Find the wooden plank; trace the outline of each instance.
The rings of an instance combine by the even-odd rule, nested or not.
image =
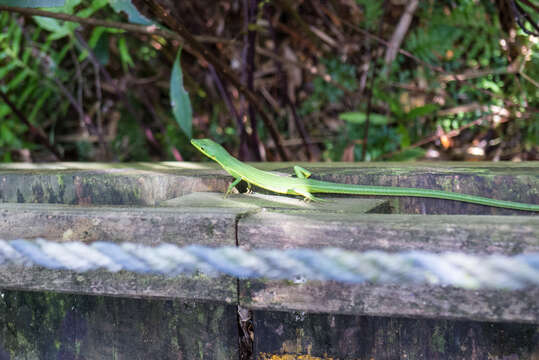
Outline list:
[[[41,165],[31,164],[20,164],[0,165],[0,202],[25,203],[50,203],[78,205],[155,205],[161,201],[168,200],[186,194],[199,191],[225,191],[229,182],[228,178],[213,165],[205,165],[182,163],[162,163],[104,164],[58,163]]]
[[[259,360],[282,359],[436,359],[452,360],[473,359],[536,359],[539,352],[538,326],[531,324],[514,324],[464,321],[434,320],[329,314],[307,314],[299,312],[253,311],[254,341],[254,358]]]
[[[100,240],[133,242],[150,245],[166,242],[182,245],[197,244],[211,246],[235,246],[235,219],[245,210],[230,208],[173,208],[102,206],[98,207],[49,204],[20,204],[0,203],[0,238],[8,239],[17,238],[33,238],[40,237],[52,240],[74,240],[88,242]]]
[[[57,163],[44,165],[26,164],[0,165],[0,202],[122,205],[153,205],[189,193],[201,191],[225,192],[231,178],[214,163],[140,163],[128,164]],[[301,165],[313,171],[313,178],[343,183],[392,186],[403,186],[445,190],[529,203],[539,203],[539,162],[507,163],[443,163],[307,163]],[[396,207],[398,213],[441,214],[513,214],[532,215],[529,213],[444,200],[416,198],[399,198]],[[260,168],[292,175],[292,165],[288,163],[264,163],[255,165]]]
[[[390,251],[420,250],[436,252],[447,251],[460,251],[480,254],[499,253],[511,255],[526,252],[539,251],[539,218],[528,216],[515,216],[427,215],[369,214],[357,215],[321,213],[304,214],[298,213],[266,211],[243,217],[238,225],[238,239],[240,246],[247,248],[280,248],[303,247],[316,248],[331,246],[360,251],[375,249]]]
[[[232,246],[236,245],[235,232],[236,217],[242,210],[228,209],[166,208],[97,207],[72,206],[49,204],[5,204],[0,204],[0,238],[7,239],[40,237],[51,240],[62,241],[78,240],[89,243],[95,241],[132,242],[149,245],[156,245],[163,242],[172,243],[182,246],[193,244],[199,244],[207,246]],[[122,296],[129,297],[183,298],[222,301],[233,304],[237,299],[237,287],[235,278],[224,276],[215,278],[203,275],[171,277],[135,274],[123,271],[116,273],[112,273],[102,270],[85,273],[44,269],[40,267],[1,266],[0,271],[0,288],[27,290],[44,290],[85,294]]]
[[[454,251],[477,254],[515,254],[539,251],[539,221],[538,217],[502,216],[450,216],[311,214],[261,212],[243,217],[238,224],[238,243],[244,248],[291,248],[298,247],[317,248],[331,246],[360,251],[375,249],[393,252],[411,250],[421,250],[437,252]],[[539,323],[539,288],[534,288],[515,292],[488,290],[474,291],[436,286],[377,285],[373,284],[351,285],[339,283],[310,281],[298,284],[285,281],[248,280],[240,282],[240,299],[242,306],[254,309],[340,313],[379,316],[407,316],[449,319],[471,319],[485,321],[507,321]]]
[[[0,300],[0,359],[9,359],[9,353],[13,358],[22,359],[238,359],[237,324],[237,315],[236,306],[212,302],[176,300],[172,301],[132,299],[113,297],[75,295],[46,292],[35,293],[31,292],[1,291]]]

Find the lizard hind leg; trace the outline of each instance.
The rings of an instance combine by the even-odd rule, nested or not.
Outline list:
[[[306,190],[302,189],[292,189],[292,191],[293,193],[304,197],[304,202],[308,203],[312,201],[313,202],[326,202],[327,200],[320,198],[316,197]]]
[[[294,165],[294,171],[297,177],[306,179],[310,177],[312,174],[311,172],[301,167],[296,165],[295,167]]]

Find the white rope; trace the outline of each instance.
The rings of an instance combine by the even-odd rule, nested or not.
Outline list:
[[[483,288],[518,289],[530,286],[539,286],[539,253],[524,254],[511,257],[499,255],[474,255],[452,252],[438,254],[416,251],[393,253],[378,251],[354,252],[337,248],[279,250],[275,249],[259,249],[247,251],[237,247],[222,247],[214,248],[195,245],[182,248],[172,244],[161,244],[154,247],[131,243],[95,242],[89,245],[81,242],[55,242],[38,239],[32,241],[19,239],[10,241],[0,240],[0,267],[8,267],[12,264],[70,270],[79,272],[102,269],[114,272],[124,270],[140,273],[165,274],[171,276],[201,272],[212,276],[220,273],[242,278],[259,278],[300,280],[332,280],[350,283],[370,282],[407,284],[412,283],[425,283],[473,289]]]

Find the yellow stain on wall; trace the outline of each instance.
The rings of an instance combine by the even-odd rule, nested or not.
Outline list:
[[[334,360],[334,358],[332,357],[318,357],[309,355],[289,354],[282,354],[280,355],[263,353],[259,353],[256,358],[259,360]]]

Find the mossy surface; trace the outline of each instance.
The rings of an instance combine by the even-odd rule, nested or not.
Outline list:
[[[10,358],[53,359],[238,359],[236,311],[235,306],[215,302],[184,300],[151,300],[79,295],[45,292],[39,293],[33,292],[3,291],[0,300],[0,354],[6,359]]]

